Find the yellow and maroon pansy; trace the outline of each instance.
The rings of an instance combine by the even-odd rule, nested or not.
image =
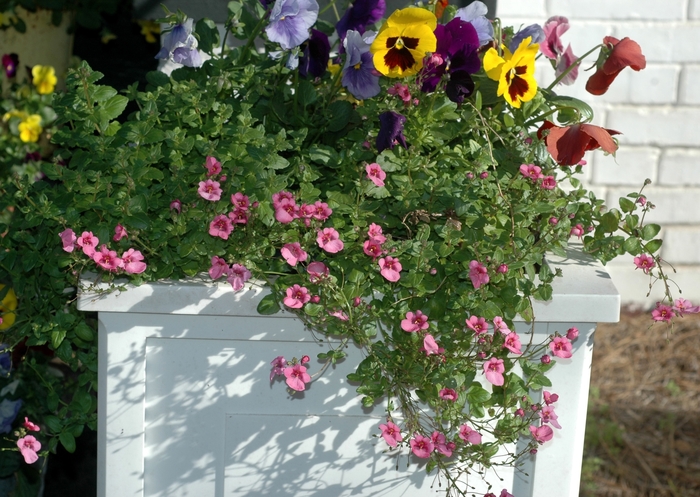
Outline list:
[[[414,7],[409,7],[394,12],[387,20],[370,47],[375,68],[382,74],[389,77],[406,77],[417,73],[422,67],[424,58],[427,52],[434,52],[438,44],[434,32],[437,25],[437,19],[433,13],[425,9]]]
[[[504,97],[506,101],[514,107],[519,108],[522,102],[526,102],[533,99],[537,92],[537,83],[534,77],[535,65],[535,58],[539,48],[539,44],[531,44],[531,36],[523,40],[513,54],[506,47],[502,45],[503,57],[499,56],[495,48],[489,49],[484,56],[483,63],[484,70],[489,78],[499,82],[498,86],[497,95]]]

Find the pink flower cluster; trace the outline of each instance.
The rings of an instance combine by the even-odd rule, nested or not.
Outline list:
[[[249,219],[251,205],[249,197],[240,192],[231,195],[231,202],[233,206],[233,210],[226,215],[222,214],[218,215],[210,222],[209,233],[212,236],[227,240],[229,236],[233,231],[236,224],[247,224]]]
[[[119,257],[116,251],[110,250],[105,243],[97,250],[99,239],[91,232],[84,232],[78,238],[72,229],[68,228],[59,233],[63,246],[63,250],[70,253],[74,251],[76,246],[80,247],[85,255],[91,258],[98,266],[107,271],[114,272],[121,270],[129,274],[138,274],[144,272],[148,266],[143,262],[144,258],[140,251],[131,248],[126,251]],[[116,242],[128,236],[126,229],[119,224],[115,228],[115,234],[113,238]]]
[[[291,363],[287,362],[283,356],[278,356],[271,362],[272,366],[270,381],[273,381],[276,376],[284,376],[286,383],[290,389],[297,391],[305,391],[307,383],[311,382],[311,376],[307,373],[307,369],[303,364],[309,363],[310,359],[308,355],[304,355],[298,363],[295,358]]]
[[[657,301],[655,309],[652,312],[652,320],[657,321],[670,322],[675,316],[683,317],[684,314],[694,314],[700,312],[700,306],[693,306],[691,302],[683,298],[675,299],[673,306],[663,304]]]
[[[437,451],[440,454],[446,457],[451,457],[456,447],[456,441],[448,441],[446,435],[438,431],[434,431],[430,437],[422,435],[418,432],[414,433],[409,442],[411,450],[416,457],[423,458],[429,458],[433,452]],[[381,435],[390,447],[395,448],[403,439],[400,429],[396,424],[389,420],[384,424],[380,424]],[[465,443],[476,445],[481,444],[482,439],[481,434],[465,424],[461,426],[457,436]]]
[[[272,202],[276,220],[281,223],[286,224],[290,223],[296,219],[303,219],[306,226],[310,226],[312,219],[323,221],[327,220],[333,212],[325,202],[317,201],[313,204],[307,204],[297,205],[293,194],[284,190],[272,195]]]
[[[244,265],[236,264],[229,266],[223,258],[214,255],[211,260],[211,266],[208,271],[210,276],[213,280],[216,280],[223,276],[227,276],[227,281],[231,284],[234,291],[238,291],[243,289],[245,282],[251,278],[251,272]]]
[[[546,176],[542,174],[540,167],[533,164],[522,164],[519,169],[522,175],[530,179],[536,183],[540,182],[540,185],[543,189],[552,190],[556,187],[557,184],[555,178],[552,176]]]
[[[41,449],[41,444],[33,435],[25,435],[17,440],[17,446],[26,463],[28,464],[32,464],[38,460],[38,456],[37,452]],[[20,430],[20,434],[24,434],[27,431],[32,431],[36,432],[40,431],[40,427],[25,417],[25,420],[23,424],[23,429]]]
[[[472,260],[469,265],[469,277],[473,284],[475,289],[477,289],[484,285],[488,284],[490,280],[487,268],[482,264],[476,260]]]
[[[558,429],[562,428],[557,420],[558,418],[552,406],[559,399],[558,395],[544,390],[543,397],[545,405],[535,404],[531,406],[533,410],[537,410],[542,424],[539,426],[531,425],[529,429],[532,436],[540,445],[553,438],[554,433],[550,425]]]
[[[402,266],[398,258],[387,256],[381,257],[387,253],[381,245],[386,242],[386,238],[383,234],[382,229],[379,225],[372,223],[368,230],[368,238],[363,245],[363,250],[365,254],[371,257],[375,260],[379,258],[378,263],[380,270],[380,274],[387,280],[391,282],[396,282],[400,279]]]

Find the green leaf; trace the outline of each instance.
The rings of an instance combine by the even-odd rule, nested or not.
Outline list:
[[[330,114],[330,118],[328,124],[329,131],[333,132],[337,132],[343,129],[348,123],[353,110],[352,104],[350,102],[342,100],[337,100],[329,105],[328,110]]]
[[[309,157],[312,161],[331,167],[337,167],[339,164],[339,157],[336,151],[331,147],[324,145],[312,145],[309,149]]]
[[[646,243],[644,247],[646,251],[652,254],[656,253],[661,247],[663,242],[664,241],[660,239],[656,239],[650,241]]]
[[[211,19],[202,18],[196,24],[195,29],[195,33],[199,41],[198,48],[209,54],[211,54],[214,47],[216,47],[220,44],[219,33],[215,23]]]
[[[470,405],[482,404],[490,399],[491,395],[488,391],[483,388],[479,383],[474,382],[467,393],[467,400]]]
[[[128,102],[128,98],[120,95],[115,95],[103,103],[100,107],[100,111],[99,113],[101,120],[105,120],[110,121],[116,119],[125,109]]]
[[[281,310],[273,295],[269,294],[264,297],[260,302],[257,307],[257,312],[262,315],[271,315],[275,314]]]
[[[304,79],[300,81],[297,87],[297,96],[298,102],[302,107],[306,107],[312,104],[317,100],[318,96],[315,88],[312,83]]]
[[[642,239],[646,241],[651,240],[660,232],[661,227],[657,224],[649,224],[643,227],[642,234]]]
[[[619,200],[619,204],[622,211],[622,212],[629,213],[633,212],[635,207],[635,203],[628,199],[623,197],[622,196]]]
[[[66,330],[56,330],[51,332],[51,344],[54,350],[58,348],[66,337]]]
[[[76,446],[75,442],[75,438],[72,433],[65,431],[60,433],[59,438],[61,443],[68,453],[74,453]]]
[[[636,237],[632,237],[625,240],[623,244],[623,249],[628,253],[632,255],[639,255],[642,251],[642,246],[640,240]]]
[[[49,429],[51,433],[55,434],[60,432],[62,428],[62,424],[60,419],[56,416],[52,415],[48,415],[43,418],[44,423]]]

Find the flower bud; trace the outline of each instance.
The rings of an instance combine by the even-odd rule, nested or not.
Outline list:
[[[554,217],[550,217],[549,219],[549,223],[552,225],[557,225],[558,223],[558,218]]]
[[[320,301],[320,296],[316,295],[313,295],[310,300],[310,302],[314,304],[318,304]]]
[[[489,175],[489,173],[485,171],[480,174],[480,178],[482,179],[486,179]]]
[[[548,355],[546,354],[541,357],[541,363],[544,364],[549,364],[551,361],[551,357]]]
[[[305,364],[309,362],[310,361],[310,357],[308,355],[304,355],[303,357],[302,355],[301,361],[300,359],[301,364]]]
[[[572,341],[576,339],[579,335],[579,331],[576,327],[572,327],[567,330],[566,337],[570,340]]]
[[[486,357],[486,353],[482,351],[477,353],[477,357],[480,359],[485,359]]]
[[[505,264],[501,264],[497,269],[497,273],[504,274],[508,272],[508,266]]]
[[[521,417],[521,418],[525,416],[525,413],[523,409],[522,408],[518,408],[515,412],[514,414],[517,416]]]
[[[359,297],[355,297],[353,300],[353,305],[354,307],[358,307],[361,303],[361,298]]]

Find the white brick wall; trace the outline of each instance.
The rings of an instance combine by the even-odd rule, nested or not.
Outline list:
[[[585,92],[585,83],[592,72],[580,71],[579,80],[570,87],[558,86],[556,92],[580,98],[591,104],[596,113],[595,124],[621,131],[620,141],[621,147],[615,158],[598,152],[586,154],[589,164],[586,179],[589,187],[613,206],[618,206],[618,198],[640,188],[646,177],[654,182],[645,189],[645,195],[658,207],[648,215],[648,220],[662,225],[665,240],[661,255],[678,270],[673,279],[682,287],[684,297],[700,305],[700,152],[700,4],[700,0],[519,0],[499,0],[497,15],[507,24],[517,26],[544,22],[552,15],[568,16],[571,28],[562,38],[564,45],[571,43],[574,54],[581,55],[610,35],[620,38],[627,36],[639,43],[647,60],[647,68],[639,73],[626,68],[603,97],[595,97]],[[648,305],[662,296],[655,287],[650,300],[646,298],[649,283],[647,275],[635,270],[630,256],[611,263],[610,270],[626,304]],[[541,86],[546,86],[554,79],[547,59],[541,58],[538,64],[537,77]],[[595,55],[586,60],[581,67],[588,68],[595,62]]]

